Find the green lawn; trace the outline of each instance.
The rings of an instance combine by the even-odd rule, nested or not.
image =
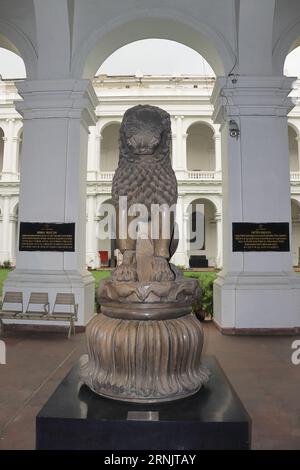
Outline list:
[[[217,276],[217,272],[201,272],[189,271],[185,271],[184,274],[185,277],[190,277],[197,278],[202,281],[207,282],[213,280],[215,280]],[[106,270],[108,271],[91,271],[95,279],[96,284],[96,288],[101,280],[106,278],[110,276],[111,270]]]
[[[0,269],[0,296],[2,296],[2,292],[3,282],[5,281],[8,274],[10,270],[8,269]]]
[[[202,281],[214,280],[217,276],[218,275],[214,272],[193,272],[187,271],[183,274],[187,277],[196,277],[198,278]],[[100,281],[101,280],[110,276],[111,271],[109,270],[103,270],[98,271],[91,271],[91,272],[95,279],[96,287],[96,289]],[[8,275],[9,269],[0,269],[0,297],[2,294],[2,289],[3,283]]]

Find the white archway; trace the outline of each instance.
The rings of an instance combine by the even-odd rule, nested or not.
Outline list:
[[[24,32],[19,29],[16,25],[6,21],[0,19],[0,46],[13,52],[20,56],[23,60],[25,65],[26,73],[27,78],[32,79],[36,78],[37,72],[37,66],[38,56],[36,51],[32,43]]]
[[[75,54],[72,65],[72,76],[82,76],[86,78],[92,78],[101,64],[115,51],[126,44],[143,39],[155,38],[172,40],[183,44],[193,49],[204,57],[214,70],[217,75],[223,75],[232,68],[235,61],[235,56],[227,40],[206,24],[195,21],[191,16],[179,14],[173,9],[166,9],[162,7],[136,11],[132,10],[128,13],[121,15],[98,29],[91,32]]]
[[[189,206],[187,209],[188,218],[187,223],[187,232],[188,244],[187,249],[190,267],[214,267],[218,266],[219,250],[217,236],[217,222],[216,215],[218,214],[217,207],[213,201],[208,198],[198,195],[190,198]]]

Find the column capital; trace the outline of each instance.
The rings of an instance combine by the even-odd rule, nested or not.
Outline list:
[[[77,80],[75,79],[67,79],[63,80],[26,80],[17,84],[18,91],[24,101],[17,100],[15,104],[18,112],[22,115],[24,119],[40,119],[59,118],[82,119],[86,126],[90,126],[95,125],[96,121],[95,110],[98,100],[90,80],[84,79]]]
[[[218,77],[215,84],[211,98],[211,102],[214,106],[213,119],[215,123],[221,124],[230,118],[236,118],[242,116],[272,116],[285,117],[294,106],[292,98],[288,96],[292,88],[292,84],[295,79],[291,77],[279,76],[240,76],[235,84],[232,83],[229,77]]]

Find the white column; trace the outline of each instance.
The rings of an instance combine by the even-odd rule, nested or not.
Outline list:
[[[216,251],[217,249],[216,258],[216,267],[220,269],[223,265],[223,244],[222,237],[223,239],[222,226],[222,214],[217,212],[215,215],[216,229]]]
[[[222,165],[221,146],[221,135],[219,132],[215,132],[214,136],[215,148],[215,168],[216,176],[218,179],[222,179]]]
[[[86,239],[86,183],[88,127],[96,122],[94,112],[97,99],[90,81],[86,80],[62,79],[58,80],[26,80],[18,84],[18,90],[24,101],[16,101],[16,108],[23,117],[24,124],[22,153],[19,216],[19,222],[68,223],[75,223],[75,252],[16,251],[16,269],[11,272],[5,284],[5,290],[22,290],[25,304],[31,292],[37,291],[48,292],[51,307],[58,292],[73,292],[79,305],[78,316],[78,325],[86,324],[94,313],[94,279],[85,269]]]
[[[99,258],[96,247],[97,243],[96,222],[95,211],[96,195],[92,194],[87,196],[87,237],[86,260],[86,265],[94,269],[99,267]]]
[[[7,129],[4,139],[3,137],[4,143],[3,161],[2,176],[2,181],[10,181],[13,171],[12,165],[13,163],[13,133],[14,123],[15,119],[7,119],[6,121],[8,125],[7,124]]]
[[[11,214],[9,218],[9,237],[10,251],[9,258],[13,265],[15,265],[16,259],[16,247],[17,241],[16,236],[18,220],[18,216],[13,214]]]
[[[14,136],[12,140],[13,140],[12,153],[12,160],[11,167],[12,171],[11,178],[13,181],[17,181],[19,178],[19,160],[21,156],[20,155],[20,144],[22,140],[19,136]]]
[[[298,155],[298,170],[296,171],[300,172],[300,137],[297,136],[296,139],[297,143]]]
[[[285,222],[291,225],[289,165],[288,144],[287,114],[293,106],[289,95],[293,79],[281,76],[256,77],[240,76],[237,83],[233,85],[224,77],[219,77],[216,82],[212,97],[212,101],[215,107],[214,121],[221,124],[223,169],[223,270],[214,284],[214,320],[224,329],[293,329],[300,326],[300,278],[292,272],[292,252],[273,252],[257,251],[241,252],[233,251],[232,240],[232,222],[252,223]],[[230,120],[235,120],[240,130],[239,138],[230,136]]]
[[[177,164],[177,136],[176,132],[172,131],[172,166],[174,170],[174,172]]]
[[[1,256],[0,260],[1,262],[6,261],[10,259],[10,252],[9,245],[10,241],[9,236],[9,205],[10,207],[9,200],[10,202],[9,196],[4,196],[3,199],[3,210],[2,217],[1,238]]]
[[[186,177],[187,166],[186,153],[186,142],[187,134],[183,133],[183,122],[184,116],[175,116],[176,122],[176,132],[177,140],[176,144],[177,149],[176,154],[176,161],[174,167],[175,172],[176,170],[176,175],[178,179],[185,179]]]
[[[188,267],[187,243],[187,231],[185,227],[185,216],[184,203],[183,196],[179,194],[176,209],[176,220],[178,228],[179,241],[177,249],[175,253],[172,258],[172,262],[177,265]]]
[[[87,179],[90,181],[97,180],[99,168],[99,135],[97,134],[97,130],[96,126],[92,126],[89,128],[90,132],[88,142],[88,152],[87,175]]]

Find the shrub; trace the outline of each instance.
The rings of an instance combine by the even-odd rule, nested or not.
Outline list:
[[[4,269],[10,269],[12,266],[12,264],[10,260],[5,260],[7,261],[3,261],[2,266]]]
[[[198,273],[186,273],[185,275],[186,277],[198,279],[200,284],[202,293],[201,297],[198,302],[193,305],[193,310],[198,317],[204,316],[202,312],[203,312],[207,315],[213,316],[213,283],[217,276],[216,273],[208,273],[200,272]]]

